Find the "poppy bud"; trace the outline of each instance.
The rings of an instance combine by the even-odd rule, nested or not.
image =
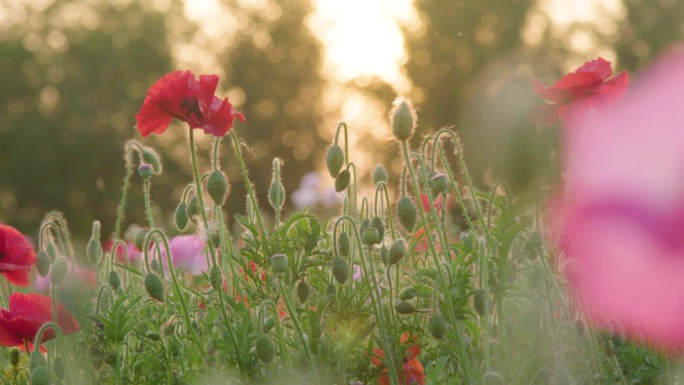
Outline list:
[[[60,257],[55,260],[52,266],[51,270],[50,279],[51,283],[55,285],[59,285],[63,281],[66,276],[68,268],[68,263],[66,257]]]
[[[34,351],[30,353],[29,364],[29,370],[32,370],[31,371],[36,368],[42,366],[46,366],[47,363],[43,354],[38,351]]]
[[[160,155],[151,147],[144,147],[142,155],[143,162],[151,165],[153,171],[155,175],[159,175],[162,171],[162,164],[160,159]]]
[[[53,371],[58,380],[63,381],[65,377],[65,373],[64,360],[60,355],[59,357],[55,358],[53,365]]]
[[[20,358],[20,352],[18,348],[11,348],[10,351],[10,361],[11,365],[15,367],[19,364]]]
[[[260,334],[256,339],[255,348],[257,357],[263,362],[267,364],[272,362],[274,358],[275,352],[274,346],[270,338],[264,334]]]
[[[288,257],[284,254],[279,253],[272,256],[270,260],[272,269],[277,273],[282,273],[286,271],[288,266]]]
[[[415,306],[411,303],[407,301],[401,300],[396,300],[393,305],[394,308],[396,312],[403,315],[410,314],[414,313],[416,310]]]
[[[373,228],[377,228],[379,236],[379,237],[381,241],[384,236],[385,232],[385,229],[384,224],[381,218],[376,216],[371,221],[371,225],[369,225]]]
[[[334,143],[328,150],[326,157],[326,165],[330,174],[333,178],[337,178],[340,171],[343,165],[344,161],[344,156],[342,148]]]
[[[396,264],[405,256],[407,251],[405,245],[404,240],[398,239],[390,246],[388,260],[390,264]]]
[[[344,284],[348,280],[349,276],[349,269],[347,264],[344,258],[340,256],[338,256],[333,259],[332,264],[332,272],[333,276],[340,284]]]
[[[336,296],[337,292],[337,291],[334,284],[333,285],[332,283],[327,285],[325,293],[325,296],[328,297],[334,298]]]
[[[383,244],[380,249],[380,255],[382,263],[386,266],[387,266],[390,264],[389,259],[389,249]]]
[[[160,266],[160,262],[157,260],[155,259],[150,262],[150,267],[152,271],[159,273],[161,270]]]
[[[448,185],[449,181],[446,175],[442,173],[435,173],[430,179],[431,186],[436,193],[445,193],[448,189]]]
[[[340,255],[344,256],[348,256],[350,251],[350,239],[347,233],[345,232],[341,232],[338,237],[338,251]]]
[[[116,291],[120,288],[121,284],[119,273],[114,270],[110,271],[110,272],[108,276],[108,283],[112,289]]]
[[[369,246],[379,243],[380,239],[378,230],[375,228],[368,228],[363,231],[362,238],[363,243]]]
[[[541,233],[537,231],[533,231],[535,232],[530,233],[529,237],[527,241],[526,246],[528,248],[538,248],[542,246],[543,244],[543,239]]]
[[[394,108],[390,114],[393,133],[395,137],[401,141],[405,141],[411,137],[415,123],[415,113],[410,100],[403,98],[397,98],[394,103]]]
[[[407,232],[412,233],[416,222],[417,216],[417,212],[416,207],[412,199],[406,196],[402,196],[398,201],[397,206],[397,214],[399,221],[406,230]]]
[[[45,366],[40,366],[31,370],[31,385],[50,385],[50,379],[48,371]]]
[[[226,178],[224,173],[217,169],[214,169],[209,175],[207,182],[207,191],[214,202],[217,206],[221,206],[224,202],[227,194],[228,186]]]
[[[366,229],[370,228],[370,220],[368,219],[363,219],[359,227],[359,231],[362,235]]]
[[[473,298],[473,304],[475,309],[480,316],[484,316],[486,314],[485,303],[486,295],[484,291],[482,290],[478,290],[475,294]]]
[[[444,336],[446,329],[446,323],[444,317],[440,314],[435,314],[430,317],[428,324],[428,329],[433,337],[438,340],[441,340]]]
[[[285,200],[285,190],[282,184],[280,176],[280,167],[282,160],[278,158],[274,158],[272,164],[272,178],[271,183],[268,194],[268,198],[269,202],[274,209],[279,212],[282,210]]]
[[[176,226],[179,231],[184,231],[186,228],[189,222],[188,212],[186,203],[180,202],[176,208],[174,214],[174,222]]]
[[[416,297],[418,293],[416,289],[413,287],[407,287],[400,292],[399,297],[402,300],[410,300]]]
[[[144,180],[149,180],[151,177],[153,173],[153,169],[151,165],[144,163],[138,167],[139,176],[140,175],[143,179]]]
[[[193,195],[188,202],[187,207],[187,212],[188,216],[193,217],[199,215],[200,211],[200,206],[199,199],[197,195]]]
[[[337,176],[335,180],[335,188],[336,192],[341,192],[345,190],[348,186],[350,182],[351,176],[350,170],[346,169],[340,172]]]
[[[210,270],[209,275],[211,287],[216,290],[219,290],[221,287],[222,276],[221,272],[219,268],[215,266],[213,266]]]
[[[379,185],[381,183],[386,183],[388,179],[388,175],[386,170],[381,164],[377,164],[372,173],[372,180],[375,186]]]
[[[144,281],[144,285],[150,297],[160,302],[164,302],[164,288],[161,279],[156,274],[152,273],[148,273],[145,277]]]
[[[274,318],[270,317],[266,317],[264,320],[263,325],[264,332],[268,332],[269,331],[275,326],[275,322]]]
[[[49,242],[46,247],[46,251],[51,261],[52,261],[56,258],[57,254],[57,251],[55,246],[53,242]]]
[[[483,385],[504,385],[505,383],[504,378],[499,373],[492,371],[490,371],[485,373],[482,380]]]
[[[160,341],[161,339],[161,335],[157,332],[150,332],[146,334],[146,337],[152,341]]]
[[[171,322],[163,328],[162,333],[163,331],[164,336],[169,337],[175,333],[175,324],[172,322]]]
[[[296,294],[298,299],[300,303],[305,303],[310,293],[310,288],[307,282],[303,281],[301,281],[297,286],[296,290]]]
[[[220,248],[221,240],[220,232],[217,230],[213,230],[209,235],[209,240],[215,249],[219,249]]]
[[[136,232],[134,239],[134,242],[138,250],[144,250],[144,246],[143,244],[149,230],[145,228],[142,228]]]
[[[98,266],[101,260],[102,253],[102,249],[101,244],[99,239],[92,238],[88,241],[86,253],[89,261],[93,266]]]
[[[50,260],[47,253],[43,250],[42,250],[38,253],[37,258],[36,264],[37,270],[38,272],[41,277],[45,277],[49,273],[50,267]]]

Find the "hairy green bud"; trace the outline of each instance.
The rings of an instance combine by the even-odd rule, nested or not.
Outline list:
[[[337,178],[340,171],[344,163],[344,156],[343,151],[341,147],[337,145],[332,145],[328,150],[326,157],[326,165],[330,174],[333,178]]]

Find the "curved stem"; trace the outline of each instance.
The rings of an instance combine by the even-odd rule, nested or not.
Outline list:
[[[279,288],[282,296],[285,302],[286,308],[292,319],[297,333],[299,336],[308,358],[312,367],[312,370],[316,379],[316,383],[320,383],[320,379],[316,365],[312,355],[306,338],[305,337],[299,321],[299,317],[295,311],[292,305],[289,297],[283,288],[282,279],[278,278],[279,282]]]
[[[267,235],[261,215],[251,183],[249,179],[249,175],[245,165],[245,163],[241,153],[239,140],[233,129],[230,133],[234,145],[234,149],[243,177],[246,189],[248,193],[251,205],[255,213],[259,229],[263,237]],[[193,161],[195,167],[195,171],[197,174],[196,167],[196,162],[194,152],[194,145],[192,142],[192,128],[190,133]],[[196,184],[200,184],[199,183],[196,179]],[[199,203],[202,203],[201,199]]]
[[[115,228],[113,236],[114,240],[119,239],[121,231],[121,226],[124,216],[125,207],[126,205],[128,192],[133,173],[133,150],[137,151],[139,159],[142,159],[142,147],[136,140],[129,140],[124,147],[125,170],[126,170],[123,182],[121,199],[117,208],[117,213],[115,221]]]
[[[386,184],[383,182],[379,182],[376,188],[374,207],[376,216],[380,216],[384,214],[384,210],[383,208],[385,203],[388,209],[387,218],[390,229],[389,234],[390,232],[393,242],[395,239],[395,233],[393,223],[392,214],[390,210],[391,206],[389,199],[389,196]],[[384,202],[381,200],[381,209],[382,213],[378,214],[378,191],[382,190],[381,199],[384,194]]]

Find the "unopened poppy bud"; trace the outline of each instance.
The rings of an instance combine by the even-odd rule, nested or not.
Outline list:
[[[498,373],[493,371],[489,371],[484,374],[482,381],[483,385],[505,385],[505,383],[504,379],[501,374]]]
[[[350,240],[349,235],[345,232],[341,232],[338,237],[338,251],[340,255],[344,256],[348,256],[350,252]]]
[[[337,291],[334,284],[330,283],[332,284],[328,284],[326,288],[325,295],[327,297],[334,297],[337,295]]]
[[[174,214],[174,222],[176,226],[179,231],[183,231],[186,229],[189,222],[188,212],[187,208],[187,204],[181,201],[176,208]]]
[[[448,185],[449,181],[446,175],[442,173],[435,173],[430,179],[430,183],[433,189],[437,193],[445,193],[448,189]]]
[[[213,230],[209,235],[209,239],[211,243],[214,248],[218,249],[220,248],[221,240],[220,232],[217,230]]]
[[[269,202],[271,206],[275,211],[279,212],[282,210],[285,200],[285,190],[281,180],[280,173],[280,169],[282,160],[278,158],[274,158],[272,162],[272,177],[271,184],[269,188],[268,197]]]
[[[274,358],[275,352],[274,346],[270,338],[264,334],[260,334],[256,339],[255,346],[256,354],[259,359],[263,362],[267,364],[272,362]]]
[[[480,316],[484,316],[486,314],[486,310],[485,303],[486,295],[484,291],[482,290],[478,290],[475,294],[473,298],[473,304],[475,309]]]
[[[345,190],[348,186],[350,182],[351,178],[351,174],[349,170],[350,169],[343,169],[337,176],[335,180],[335,188],[336,192],[341,192]]]
[[[120,277],[117,271],[113,270],[109,272],[108,279],[108,283],[111,288],[116,291],[121,287],[121,282]]]
[[[342,148],[334,143],[328,150],[326,157],[326,165],[330,174],[333,178],[337,178],[340,171],[343,165],[344,161],[344,156]]]
[[[152,166],[146,163],[142,163],[138,168],[139,175],[145,180],[149,180],[153,174],[153,170]]]
[[[149,230],[145,228],[141,228],[141,229],[137,231],[134,238],[134,242],[138,250],[144,250],[144,242]]]
[[[193,217],[199,215],[200,211],[200,206],[199,199],[197,195],[193,195],[188,202],[187,207],[187,214],[191,217]]]
[[[213,289],[218,290],[221,288],[222,276],[221,272],[219,268],[215,266],[213,266],[210,270],[209,274],[210,282],[211,285]]]
[[[363,231],[362,238],[363,243],[369,246],[379,243],[380,239],[378,230],[375,228],[368,228]]]
[[[50,280],[53,285],[59,285],[63,281],[66,276],[68,268],[68,263],[66,257],[60,257],[55,260],[52,266],[50,276]]]
[[[359,231],[362,235],[366,229],[370,228],[370,220],[366,218],[362,220],[360,225],[359,227]]]
[[[380,248],[380,254],[381,260],[384,266],[388,266],[390,265],[389,258],[389,250],[387,246],[383,244]]]
[[[152,273],[148,273],[145,277],[144,281],[144,285],[146,290],[150,296],[152,298],[160,302],[164,302],[164,289],[163,284],[160,278],[156,274]]]
[[[144,163],[150,164],[155,175],[159,175],[162,171],[162,167],[161,158],[159,154],[153,148],[149,147],[145,147],[144,146],[142,156]]]
[[[227,194],[228,189],[228,185],[227,180],[223,172],[219,170],[215,169],[210,174],[207,180],[207,191],[215,204],[218,206],[222,206],[224,204]]]
[[[378,164],[374,169],[372,173],[372,180],[375,186],[379,185],[381,183],[387,183],[388,177],[387,171],[386,170],[382,165]]]
[[[45,366],[40,366],[31,370],[31,385],[50,385],[50,379],[48,371]]]
[[[302,282],[299,282],[296,288],[296,294],[298,299],[300,303],[305,303],[309,296],[310,292],[310,288],[308,283],[304,281],[300,281]]]
[[[332,272],[333,276],[340,284],[344,284],[348,280],[349,276],[349,270],[348,265],[345,259],[340,256],[338,256],[333,259],[332,264]]]
[[[88,242],[86,251],[87,257],[90,263],[94,266],[98,266],[101,260],[102,253],[102,249],[100,239],[91,238]]]
[[[275,322],[274,318],[270,317],[266,317],[264,320],[263,325],[264,332],[268,332],[269,331],[275,326]]]
[[[38,253],[36,263],[37,270],[39,274],[41,277],[45,277],[49,273],[50,267],[50,260],[47,253],[43,250],[42,250]]]
[[[283,273],[287,270],[288,264],[288,257],[284,254],[279,253],[272,256],[270,260],[272,269],[277,273]]]
[[[430,333],[435,339],[440,340],[444,337],[446,329],[446,322],[444,318],[441,314],[435,314],[430,317],[428,324],[428,328]]]
[[[10,351],[10,362],[12,366],[16,367],[19,363],[20,356],[20,352],[18,348],[11,348]]]
[[[384,224],[381,218],[376,216],[371,221],[371,226],[372,228],[376,228],[378,231],[379,237],[381,241],[384,236],[385,232],[385,229]]]
[[[407,301],[401,300],[396,300],[393,305],[394,308],[397,313],[402,315],[411,314],[415,312],[416,310],[415,306],[411,303]]]
[[[42,353],[38,351],[34,351],[30,353],[29,362],[29,370],[33,371],[33,369],[34,369],[41,366],[46,366],[46,362],[45,358]]]
[[[53,367],[53,371],[58,380],[63,381],[65,377],[65,372],[64,359],[60,356],[59,356],[54,360]]]
[[[160,262],[157,260],[155,259],[150,262],[150,266],[151,270],[157,273],[159,273],[161,270]]]
[[[406,196],[402,196],[398,201],[397,206],[397,216],[400,222],[407,232],[412,233],[416,222],[417,216],[417,212],[416,207],[412,199]]]
[[[415,124],[415,113],[410,100],[403,98],[397,98],[394,103],[394,107],[390,114],[391,116],[391,123],[394,136],[401,141],[405,141],[411,137]]]
[[[389,250],[389,263],[394,264],[398,263],[402,259],[403,259],[407,252],[405,244],[403,240],[397,239],[391,246]]]
[[[171,322],[162,329],[164,336],[169,337],[175,333],[175,324],[172,322]]]
[[[407,287],[400,292],[399,297],[402,300],[410,300],[416,297],[418,293],[418,291],[413,287]]]
[[[146,335],[147,338],[151,340],[156,342],[161,340],[161,335],[157,332],[148,332]]]

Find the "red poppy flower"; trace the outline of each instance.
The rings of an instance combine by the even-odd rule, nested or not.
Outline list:
[[[13,227],[0,224],[0,271],[10,283],[20,286],[27,286],[30,284],[29,273],[31,268],[36,262],[36,256],[32,248],[21,233]]]
[[[234,110],[227,98],[221,99],[214,94],[219,80],[218,75],[200,75],[198,81],[191,71],[175,71],[165,75],[151,86],[144,101],[140,111],[136,116],[137,128],[144,138],[153,133],[162,134],[174,118],[187,122],[191,128],[202,128],[205,133],[220,137],[224,136],[232,127],[234,118],[245,121],[244,115]]]
[[[417,357],[420,353],[420,348],[416,343],[409,346],[405,346],[408,339],[415,340],[415,336],[411,336],[407,331],[400,336],[400,341],[405,351],[404,357],[402,361],[403,375],[403,382],[400,378],[400,385],[425,385],[425,378],[424,369]],[[379,348],[375,348],[373,357],[371,357],[371,361],[374,365],[379,366],[383,365],[385,354],[383,350]],[[384,368],[378,378],[378,385],[389,385],[389,380],[388,369]]]
[[[33,341],[37,332],[45,323],[53,322],[52,311],[52,302],[50,298],[39,294],[26,294],[16,292],[9,297],[9,309],[0,308],[0,346],[20,346],[26,341]],[[57,311],[58,324],[65,335],[73,333],[79,330],[79,325],[77,321],[62,304],[57,303],[56,307]],[[41,342],[45,342],[55,337],[54,331],[48,330],[43,333]]]
[[[572,73],[567,74],[551,86],[546,87],[540,79],[533,79],[534,92],[548,101],[554,103],[542,107],[537,112],[536,120],[540,123],[549,126],[553,124],[559,118],[567,122],[573,119],[583,119],[591,110],[599,110],[614,104],[621,100],[626,93],[628,85],[628,73],[625,71],[610,79],[609,78],[612,74],[611,63],[599,57],[595,60],[587,62]]]

